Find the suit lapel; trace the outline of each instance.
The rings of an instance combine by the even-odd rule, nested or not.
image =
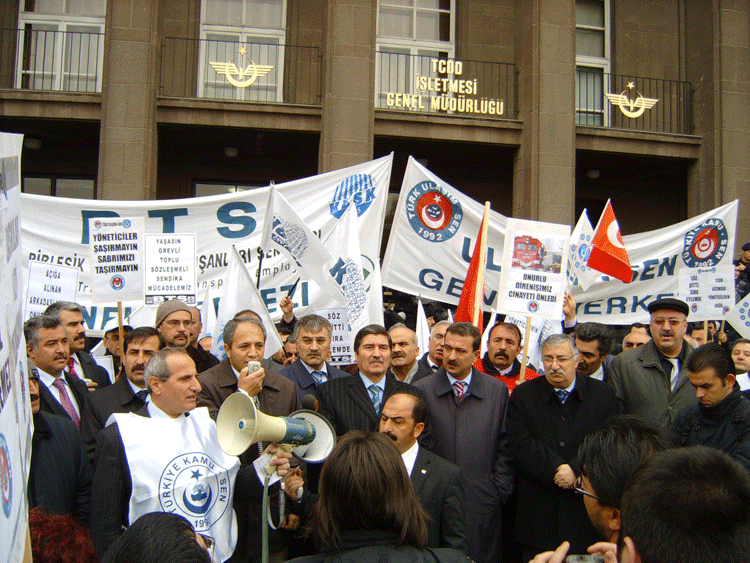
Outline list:
[[[62,406],[45,384],[40,384],[40,400],[46,405],[49,412],[69,418],[69,416]]]
[[[295,366],[295,375],[300,388],[307,390],[308,388],[313,387],[312,391],[310,392],[314,392],[315,383],[312,377],[307,370],[300,360],[296,360],[300,364]]]
[[[423,448],[419,447],[413,468],[410,476],[415,493],[419,495],[422,487],[429,473],[429,468],[430,460],[424,452]]]

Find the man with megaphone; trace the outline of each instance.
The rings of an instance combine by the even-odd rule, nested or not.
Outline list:
[[[216,420],[220,408],[231,395],[241,389],[253,399],[256,408],[264,414],[277,417],[288,416],[298,408],[298,398],[295,384],[287,378],[267,368],[262,368],[267,332],[261,321],[253,316],[239,316],[227,322],[223,330],[223,342],[227,358],[198,376],[201,387],[197,397],[197,405],[207,407],[211,417]],[[239,527],[240,536],[233,561],[261,560],[261,523],[265,521],[262,515],[260,500],[235,505]],[[271,553],[283,550],[282,531],[272,530],[269,537]],[[253,446],[239,456],[242,467],[252,464],[259,454],[259,447]],[[277,493],[274,488],[272,499],[275,514]]]
[[[237,525],[232,505],[233,501],[258,497],[262,492],[262,486],[253,467],[240,469],[238,459],[223,452],[219,446],[215,423],[204,408],[196,408],[196,397],[201,388],[193,361],[183,348],[164,348],[154,355],[146,367],[144,376],[149,392],[149,403],[136,413],[113,414],[108,424],[97,436],[98,455],[92,487],[91,532],[98,550],[102,554],[128,525],[142,515],[151,512],[175,512],[189,520],[197,532],[213,538],[216,561],[224,561],[230,558],[237,543]],[[272,463],[279,475],[285,475],[289,468],[290,453],[280,452]],[[277,453],[277,447],[273,445],[266,449],[267,453]]]

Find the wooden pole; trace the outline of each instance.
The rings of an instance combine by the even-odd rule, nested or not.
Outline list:
[[[525,374],[528,357],[528,352],[529,340],[531,331],[532,317],[527,315],[526,320],[525,332],[523,346],[523,352],[521,366],[518,383],[523,383],[525,380]]]
[[[118,320],[118,330],[120,358],[121,365],[122,367],[124,340],[123,317],[123,313],[122,302],[118,300],[117,304]],[[115,375],[115,380],[119,379],[120,374],[122,371],[121,366]]]

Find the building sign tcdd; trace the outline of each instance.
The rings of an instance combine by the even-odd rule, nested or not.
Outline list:
[[[389,92],[385,93],[387,108],[399,108],[478,115],[491,115],[502,116],[504,112],[504,100],[484,97],[477,97],[479,84],[476,78],[463,77],[463,61],[449,59],[430,59],[430,69],[432,76],[415,75],[414,90],[420,92],[414,94]],[[453,78],[441,77],[439,75],[453,76]]]

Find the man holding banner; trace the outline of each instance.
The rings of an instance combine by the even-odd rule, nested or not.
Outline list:
[[[624,414],[634,414],[653,423],[670,426],[681,408],[695,404],[696,399],[690,384],[685,362],[693,348],[684,341],[687,325],[688,305],[683,301],[673,298],[662,298],[652,302],[647,306],[651,316],[650,330],[652,339],[642,346],[619,354],[612,363],[610,383],[614,386]]]

